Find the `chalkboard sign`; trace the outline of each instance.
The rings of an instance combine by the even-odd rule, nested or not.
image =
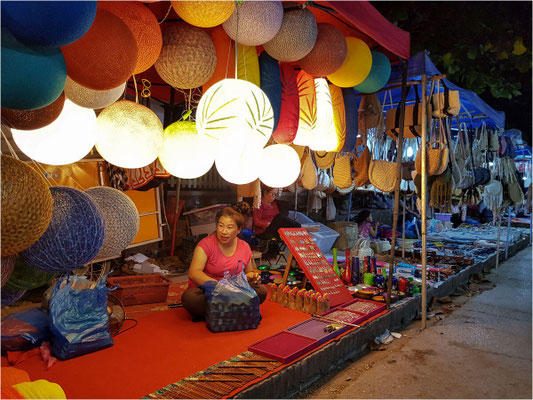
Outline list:
[[[330,298],[330,306],[332,307],[354,299],[316,244],[309,233],[305,228],[280,228],[278,232],[288,248],[291,254],[296,260],[315,290],[319,291],[322,294],[328,294]],[[290,267],[290,262],[286,268],[286,273]]]

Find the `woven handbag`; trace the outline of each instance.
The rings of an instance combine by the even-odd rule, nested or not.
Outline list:
[[[459,94],[459,91],[450,91],[442,79],[442,83],[444,90],[441,94],[440,89],[440,78],[437,82],[437,93],[432,95],[432,100],[433,110],[432,115],[437,118],[442,118],[452,116],[456,116],[459,114],[461,106]]]
[[[333,165],[335,159],[336,153],[336,152],[317,151],[313,151],[314,156],[316,165],[319,169],[325,170],[329,168]]]
[[[420,137],[422,130],[422,112],[421,101],[419,96],[417,87],[414,88],[416,98],[414,104],[406,105],[405,108],[404,124],[403,138],[409,138]],[[399,132],[401,109],[400,105],[398,108],[390,108],[386,113],[386,132],[393,140],[397,139]],[[431,115],[431,104],[427,103],[428,115]],[[406,97],[408,97],[410,90],[413,85],[412,84],[407,91]],[[391,97],[391,104],[392,102],[392,95]]]
[[[438,209],[443,210],[449,211],[451,206],[452,192],[452,176],[450,168],[447,168],[443,173],[435,177],[435,180],[432,182],[430,192],[430,205],[435,208],[440,208]]]
[[[381,125],[381,120],[383,117],[383,113],[382,106],[377,95],[375,94],[369,94],[362,97],[358,111],[358,128],[360,132],[375,128]]]
[[[352,186],[351,169],[350,155],[346,155],[342,156],[338,154],[335,160],[335,163],[333,167],[333,183],[337,189],[347,189]]]
[[[355,187],[361,187],[367,185],[369,182],[369,172],[368,174],[370,159],[371,161],[372,155],[366,145],[365,145],[362,151],[358,154],[352,154],[352,158],[353,168],[356,175],[353,180]]]
[[[426,152],[427,160],[426,164],[427,168],[427,175],[430,176],[442,174],[446,169],[448,162],[448,148],[444,142],[444,128],[441,119],[436,129],[436,123],[432,125],[431,133],[434,133],[438,129],[438,137],[435,141],[429,143],[429,146]],[[415,161],[415,167],[419,175],[422,175],[421,154],[421,148],[419,148]]]
[[[301,172],[301,183],[304,188],[308,190],[314,189],[317,185],[318,181],[316,168],[309,153],[307,151],[304,153]]]
[[[503,201],[503,187],[500,181],[496,180],[491,180],[491,182],[485,186],[484,191],[482,197],[484,202],[488,209],[495,213],[499,211],[502,205]]]
[[[383,192],[390,192],[395,189],[396,181],[396,173],[397,167],[395,162],[389,161],[382,159],[371,159],[369,166],[369,179],[371,184],[379,190]],[[374,152],[378,157],[380,153],[382,153],[384,157],[387,153],[384,145],[381,152],[379,150]]]

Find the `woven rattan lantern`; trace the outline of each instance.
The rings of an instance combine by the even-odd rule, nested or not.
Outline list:
[[[64,88],[66,77],[66,67],[64,57],[60,50],[55,48],[49,49],[39,48],[39,49],[27,47],[16,40],[6,28],[2,27],[1,34],[1,106],[18,110],[30,110],[42,108],[50,104],[60,96]]]
[[[110,187],[101,186],[87,189],[85,193],[89,195],[104,217],[106,228],[105,238],[102,248],[95,258],[100,259],[114,257],[120,254],[131,242],[137,234],[139,227],[139,213],[133,201],[121,191]]]
[[[10,277],[6,283],[5,287],[9,289],[18,290],[31,290],[43,286],[52,280],[57,274],[38,269],[31,266],[24,261],[23,257],[17,255],[15,262],[15,267]]]
[[[41,128],[50,124],[59,116],[63,108],[65,100],[65,96],[63,92],[54,102],[42,108],[34,110],[15,110],[2,107],[1,112],[2,124],[12,128],[23,130],[32,130]]]
[[[52,214],[53,201],[47,183],[42,176],[23,162],[6,155],[1,155],[1,253],[2,257],[13,255],[27,248],[37,241],[46,230],[50,221]]]
[[[10,305],[14,303],[23,297],[26,292],[26,290],[14,290],[6,288],[2,288],[1,293],[1,298],[0,303],[2,307]]]
[[[97,1],[38,1],[26,2],[11,1],[2,3],[2,25],[7,27],[19,41],[30,46],[41,46],[57,48],[74,42],[83,36],[90,28],[95,18]]]
[[[78,83],[93,90],[110,90],[127,81],[134,71],[137,64],[138,54],[136,40],[128,26],[117,16],[106,10],[98,8],[95,19],[90,29],[82,38],[67,46],[62,47],[61,50],[65,58],[68,76]]]
[[[219,146],[215,160],[215,164],[218,172],[222,178],[231,183],[240,185],[249,183],[256,180],[259,175],[258,164],[261,154],[261,148],[248,145],[244,141],[232,136],[228,136],[220,141]]]
[[[235,1],[171,1],[171,4],[176,13],[186,22],[196,27],[207,28],[213,27],[221,24],[231,16],[235,9]]]
[[[160,26],[154,14],[144,5],[139,2],[133,1],[103,1],[99,3],[98,7],[109,11],[121,19],[126,24],[133,34],[137,43],[138,59],[133,73],[137,74],[145,71],[153,65],[159,56],[162,46],[162,35]]]
[[[290,62],[299,60],[306,56],[313,48],[315,44],[317,36],[317,24],[314,15],[307,9],[301,9],[286,9],[284,13],[282,24],[278,32],[273,39],[264,44],[264,49],[274,58],[280,61]]]
[[[15,255],[10,256],[6,257],[1,257],[1,264],[0,268],[1,276],[1,287],[4,287],[12,273],[14,268],[15,262]]]
[[[266,147],[262,150],[259,169],[259,178],[261,182],[270,187],[277,188],[281,188],[286,187],[294,183],[299,176],[301,168],[300,160],[296,151],[290,146],[281,144],[277,144]]]
[[[13,138],[15,142],[22,152],[32,159],[50,165],[65,165],[78,161],[90,152],[95,143],[95,138],[96,116],[93,110],[81,107],[73,103],[69,100],[66,100],[62,111],[59,117],[50,124],[42,128],[30,131],[12,130]]]
[[[52,218],[46,232],[30,247],[20,253],[31,266],[50,272],[67,272],[81,267],[93,260],[101,249],[104,242],[105,232],[105,223],[103,215],[88,195],[76,189],[62,186],[50,187],[54,203]]]
[[[141,168],[153,162],[157,157],[161,149],[163,130],[162,123],[154,112],[146,107],[127,100],[121,100],[105,108],[97,117],[96,142],[96,148],[102,157],[111,164],[124,168]]]
[[[126,87],[126,82],[123,83],[115,88],[108,90],[95,90],[87,88],[75,82],[67,76],[65,87],[65,96],[74,103],[84,108],[97,109],[102,109],[112,104],[122,96]]]
[[[236,9],[230,17],[222,25],[225,31],[229,37],[244,45],[251,46],[259,46],[271,40],[278,32],[281,26],[283,19],[283,7],[281,1],[246,1],[238,5]],[[238,32],[237,29],[237,11],[238,13]]]
[[[274,117],[271,105],[265,93],[257,86],[249,82],[238,79],[226,79],[211,86],[204,94],[200,100],[196,114],[196,122],[198,133],[219,141],[227,135],[236,136],[247,145],[261,149],[266,145],[272,134]]]
[[[177,121],[165,128],[163,135],[163,144],[159,159],[166,171],[175,176],[184,179],[194,179],[203,175],[209,171],[213,165],[215,156],[215,141],[209,138],[205,135],[199,135],[196,128],[196,123],[191,121]]]
[[[369,74],[372,66],[372,57],[371,52],[367,44],[360,39],[353,37],[346,37],[347,51],[346,57],[341,67],[336,71],[328,76],[328,79],[335,85],[339,87],[352,87],[359,84],[364,81]]]
[[[317,117],[315,129],[313,136],[312,141],[309,145],[310,149],[317,151],[333,151],[337,148],[338,140],[333,118],[334,111],[333,110],[331,94],[327,82],[324,78],[315,78],[316,103],[317,113]]]
[[[215,47],[212,40],[206,31],[183,22],[174,22],[165,25],[163,29],[163,47],[159,57],[155,63],[155,68],[161,78],[167,83],[175,88],[188,89],[199,87],[208,81],[214,73],[216,65],[217,59]]]
[[[317,26],[317,37],[316,42],[311,52],[299,61],[301,68],[314,77],[324,77],[338,70],[342,65],[346,57],[347,51],[347,45],[344,36],[340,30],[331,24],[325,23],[319,23]]]
[[[389,79],[391,72],[391,65],[389,60],[385,54],[377,51],[371,51],[372,59],[372,66],[369,75],[364,80],[364,81],[354,87],[354,89],[361,93],[373,93],[385,86]]]

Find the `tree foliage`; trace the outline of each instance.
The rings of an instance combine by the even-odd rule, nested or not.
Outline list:
[[[506,127],[522,129],[523,135],[531,143],[531,73],[532,63],[531,20],[531,2],[427,2],[417,1],[399,2],[392,1],[372,3],[387,19],[411,34],[411,55],[427,49],[432,60],[441,71],[446,74],[448,79],[461,87],[475,92],[494,108],[506,111]]]

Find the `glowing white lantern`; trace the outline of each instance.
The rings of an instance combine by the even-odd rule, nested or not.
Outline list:
[[[96,116],[92,109],[83,108],[66,99],[61,113],[57,119],[50,124],[42,128],[34,130],[20,130],[12,129],[13,139],[22,152],[32,159],[45,164],[54,165],[63,165],[73,163],[81,159],[90,152],[95,143],[95,138]]]
[[[331,96],[327,81],[323,78],[316,78],[315,81],[316,101],[317,115],[315,129],[312,140],[309,146],[311,150],[320,151],[333,151],[337,148],[338,141],[335,127],[333,117],[334,112],[333,109]]]
[[[162,143],[163,127],[161,122],[155,113],[146,107],[127,100],[121,100],[105,108],[97,118],[96,147],[101,156],[110,163],[119,167],[132,169],[143,167],[153,162],[159,155]]]
[[[280,144],[276,144],[264,148],[261,153],[259,172],[259,179],[266,185],[273,188],[284,188],[294,183],[300,174],[301,166],[299,157],[296,151],[291,146]]]
[[[262,148],[266,145],[272,134],[274,119],[272,107],[265,93],[257,86],[244,80],[234,79],[224,79],[210,87],[201,98],[196,113],[196,121],[198,133],[217,140],[229,135],[238,135],[240,140],[253,147]]]
[[[208,172],[214,163],[215,155],[215,150],[214,141],[209,139],[204,135],[198,135],[195,122],[187,121],[177,121],[165,128],[163,135],[163,143],[159,159],[164,168],[171,174],[177,177],[185,179],[193,179],[201,176]]]
[[[125,82],[117,87],[109,90],[95,90],[87,88],[75,82],[67,76],[64,90],[67,98],[76,104],[82,107],[94,109],[101,109],[110,105],[119,99],[124,92],[127,83]]]
[[[227,136],[219,141],[217,153],[215,159],[215,164],[218,172],[222,178],[231,183],[238,184],[244,184],[252,182],[258,178],[258,163],[261,153],[261,148],[255,146],[251,146],[240,140],[238,136]]]

